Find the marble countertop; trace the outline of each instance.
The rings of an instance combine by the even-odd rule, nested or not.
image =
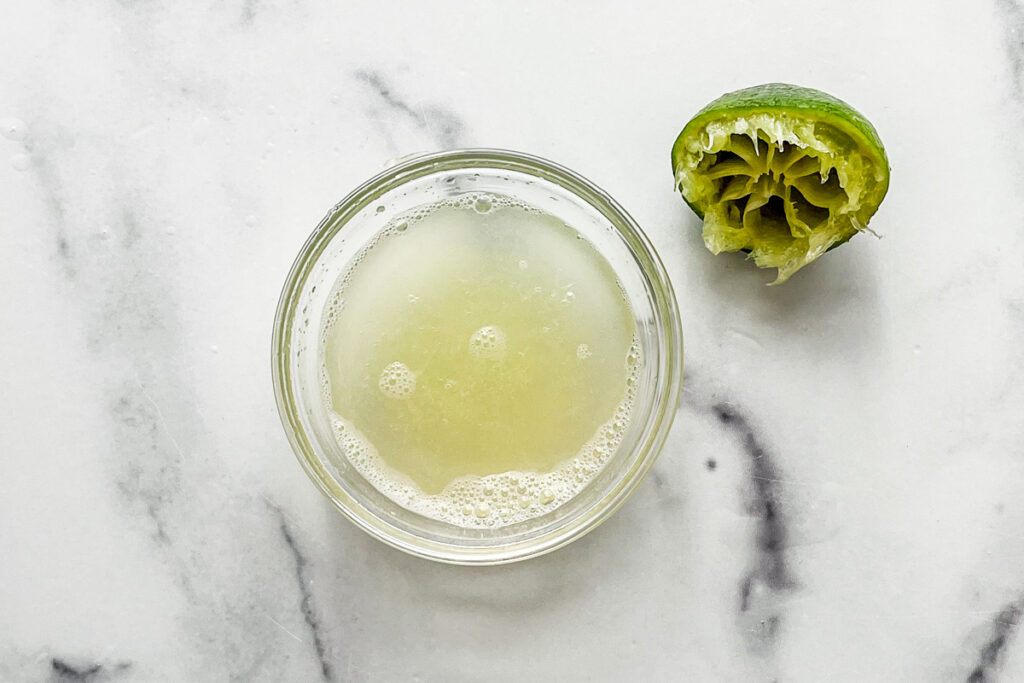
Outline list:
[[[1024,675],[1024,382],[1024,2],[1017,0],[641,3],[419,3],[258,0],[191,2],[10,3],[0,30],[0,290],[0,681],[624,681],[1021,681]],[[293,457],[276,414],[270,382],[268,341],[279,288],[301,243],[331,205],[397,155],[456,146],[507,147],[547,157],[576,169],[612,193],[646,229],[667,264],[679,298],[686,340],[686,387],[669,443],[653,471],[626,506],[597,531],[555,554],[500,569],[447,567],[403,555],[359,532],[318,495]],[[872,226],[884,239],[861,236],[779,287],[739,255],[712,256],[701,245],[698,222],[673,190],[668,151],[679,129],[700,106],[727,90],[778,79],[832,91],[869,115],[886,142],[893,170],[891,190]]]

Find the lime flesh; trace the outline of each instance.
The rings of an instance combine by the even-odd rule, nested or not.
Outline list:
[[[849,105],[821,91],[775,82],[729,93],[708,105],[688,122],[673,145],[672,160],[676,186],[692,209],[704,219],[703,239],[710,252],[747,251],[759,267],[778,269],[775,284],[786,281],[795,272],[864,229],[885,196],[889,181],[889,167],[884,147],[871,123]]]

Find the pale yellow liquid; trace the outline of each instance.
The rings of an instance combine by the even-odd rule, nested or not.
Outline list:
[[[489,196],[472,195],[457,205],[429,206],[414,219],[399,222],[367,251],[342,281],[324,338],[324,358],[330,402],[346,444],[360,466],[383,469],[370,479],[390,478],[400,483],[411,500],[421,493],[431,496],[453,489],[453,483],[504,473],[551,473],[581,454],[588,465],[576,464],[575,480],[582,481],[581,470],[591,475],[628,425],[636,366],[635,321],[610,265],[586,240],[555,217]],[[564,497],[572,471],[546,482],[533,476],[491,480],[471,491],[465,487],[448,502],[484,518],[510,500],[523,508],[542,507]]]

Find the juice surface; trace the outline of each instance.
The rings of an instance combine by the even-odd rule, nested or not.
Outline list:
[[[345,439],[358,434],[359,449],[376,456],[356,462],[386,470],[382,475],[405,484],[411,498],[421,493],[434,497],[451,489],[454,483],[509,473],[549,473],[575,457],[584,457],[590,475],[629,423],[630,387],[638,360],[634,318],[610,265],[581,235],[558,218],[492,195],[466,195],[457,201],[425,207],[396,222],[360,257],[339,283],[324,340],[326,395]],[[563,477],[514,491],[515,479],[485,483],[447,502],[489,515],[495,486],[526,508],[563,497],[550,487],[572,485]]]

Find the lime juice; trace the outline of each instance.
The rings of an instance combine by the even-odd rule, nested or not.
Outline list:
[[[347,462],[381,492],[410,511],[463,527],[482,528],[517,523],[549,512],[579,493],[616,450],[631,421],[641,359],[634,316],[610,264],[579,232],[555,217],[509,197],[486,193],[465,193],[397,215],[349,265],[335,285],[321,329],[323,400],[331,415],[335,438]]]

